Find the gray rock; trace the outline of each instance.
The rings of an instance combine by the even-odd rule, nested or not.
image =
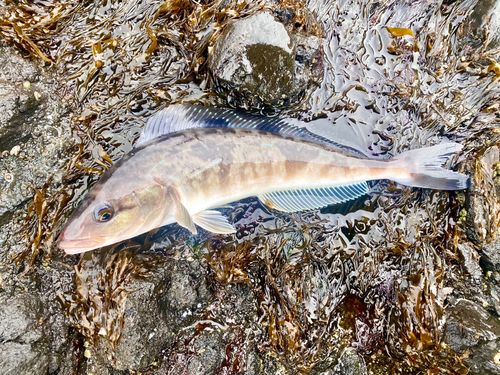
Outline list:
[[[167,263],[163,268],[158,269],[153,278],[135,280],[129,289],[135,291],[129,295],[126,302],[123,326],[119,340],[114,348],[105,338],[101,339],[98,346],[89,351],[95,350],[96,363],[105,367],[110,365],[118,370],[144,371],[159,359],[162,355],[162,351],[172,345],[176,334],[181,328],[189,325],[196,319],[206,306],[211,296],[207,287],[207,268],[198,262],[175,261]]]
[[[363,357],[358,354],[353,348],[347,348],[344,352],[339,360],[339,362],[336,367],[337,372],[336,373],[340,375],[367,375],[368,371]]]
[[[496,166],[499,161],[499,151],[498,147],[494,146],[480,159],[481,170],[476,171],[477,178],[472,180],[473,182],[469,192],[470,196],[466,224],[466,232],[469,239],[477,245],[483,245],[490,241],[498,235],[498,221],[497,216],[500,211],[499,186],[496,176]],[[477,184],[476,179],[480,181]]]
[[[69,118],[66,114],[66,106],[61,100],[56,81],[45,71],[39,61],[23,58],[16,49],[0,45],[0,237],[1,259],[0,290],[5,291],[0,297],[0,374],[40,374],[57,372],[61,374],[75,373],[80,361],[74,352],[75,332],[69,334],[70,326],[62,313],[60,303],[55,300],[55,289],[33,292],[19,292],[18,265],[11,259],[20,252],[26,250],[26,243],[19,234],[22,219],[20,207],[34,196],[33,187],[40,189],[46,184],[52,189],[61,181],[69,155],[68,148],[72,136]],[[22,281],[28,285],[31,274]],[[47,183],[53,175],[53,186]],[[49,283],[47,287],[55,287]]]
[[[454,352],[461,355],[468,351],[468,355],[464,362],[467,366],[471,367],[471,374],[485,374],[487,373],[496,374],[500,372],[500,365],[499,358],[494,357],[500,352],[500,321],[496,318],[490,315],[483,307],[465,299],[459,299],[455,305],[446,309],[447,320],[444,341],[451,349]],[[486,372],[496,368],[495,372]]]
[[[216,326],[209,325],[208,327],[203,327],[201,333],[196,329],[185,330],[179,337],[166,364],[166,368],[162,369],[161,373],[168,373],[174,375],[212,375],[220,373],[220,367],[224,358],[226,341],[223,338],[224,332],[220,329],[216,329]]]
[[[496,0],[480,0],[476,5],[470,17],[471,20],[469,28],[469,32],[481,41],[485,40],[485,25],[488,29],[490,34],[490,40],[487,49],[493,49],[500,46],[500,1]]]
[[[500,321],[493,317],[482,307],[471,301],[464,299],[459,299],[453,307],[449,307],[446,311],[447,315],[447,323],[444,341],[455,353],[463,353],[466,349],[476,345],[480,342],[496,340],[500,337]]]
[[[497,239],[488,244],[486,244],[482,250],[481,263],[484,270],[487,271],[500,272],[500,240]]]
[[[60,182],[69,158],[68,151],[73,143],[69,116],[67,116],[67,106],[61,100],[56,80],[30,60],[24,59],[12,48],[0,47],[0,154],[0,221],[0,225],[6,223],[18,208],[34,195],[33,187],[40,188],[52,177],[55,184]],[[2,242],[2,233],[0,233],[0,245]]]
[[[178,261],[170,264],[165,273],[166,282],[160,286],[162,287],[157,299],[161,313],[171,332],[175,332],[189,324],[196,319],[196,318],[210,302],[214,298],[208,288],[208,269],[205,263],[197,262]]]
[[[225,373],[238,370],[238,373],[251,375],[275,373],[263,369],[268,361],[267,355],[261,358],[256,344],[259,330],[254,324],[258,319],[252,289],[246,284],[220,284],[214,283],[215,299],[205,310],[205,314],[190,325],[180,329],[175,341],[175,345],[168,352],[158,373],[168,373],[174,375],[184,375],[188,374],[207,375]],[[271,361],[270,366],[277,365]]]
[[[363,356],[359,354],[354,347],[348,347],[341,351],[339,356],[333,356],[337,358],[330,357],[328,361],[318,363],[311,372],[312,375],[367,375],[368,373],[367,367]]]
[[[473,354],[468,358],[464,360],[465,364],[470,367],[469,375],[496,375],[500,374],[500,344],[499,340],[488,342],[481,346],[481,350],[474,350]]]
[[[196,338],[194,344],[194,350],[197,355],[193,356],[187,364],[187,370],[186,375],[202,375],[217,374],[217,371],[221,364],[224,357],[224,351],[225,347],[221,333],[214,331],[208,331],[206,330]]]
[[[479,261],[480,261],[480,257],[478,253],[472,246],[467,243],[462,243],[458,245],[458,251],[461,256],[463,260],[466,271],[470,274],[473,279],[477,281],[481,280],[483,276],[483,271],[480,266]]]
[[[252,105],[261,102],[276,105],[280,105],[291,100],[307,87],[308,81],[306,66],[312,61],[320,46],[318,38],[314,36],[297,37],[297,41],[287,31],[283,24],[277,21],[269,11],[263,11],[228,25],[215,44],[209,59],[209,66],[216,83],[219,92],[233,91],[242,97],[247,97]],[[299,63],[295,64],[296,59]]]
[[[40,374],[47,372],[49,363],[49,344],[47,339],[44,335],[42,327],[42,307],[38,298],[31,294],[25,292],[14,297],[10,297],[4,296],[0,297],[0,373],[5,375]]]
[[[34,342],[40,339],[42,335],[42,328],[39,321],[42,317],[40,300],[32,294],[24,293],[11,298],[4,296],[0,298],[0,341],[16,341],[24,343],[29,343]]]
[[[39,346],[32,348],[30,344],[23,344],[15,342],[6,342],[0,344],[0,373],[4,375],[35,375],[47,373],[48,367],[47,349]]]
[[[30,135],[30,130],[31,126],[27,120],[35,113],[41,102],[36,99],[34,93],[36,89],[35,82],[41,79],[34,64],[20,56],[18,52],[11,48],[5,47],[0,47],[0,150],[10,150],[21,142],[25,142]],[[29,82],[30,88],[26,88],[24,82]]]

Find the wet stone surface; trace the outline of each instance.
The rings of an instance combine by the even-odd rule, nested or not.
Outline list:
[[[39,300],[36,296],[18,291],[14,297],[9,297],[5,295],[0,295],[0,359],[0,373],[8,375],[21,374],[36,374],[47,373],[49,365],[49,341],[43,330],[43,307]]]
[[[278,21],[270,11],[263,11],[228,25],[215,44],[209,58],[209,67],[216,82],[217,90],[226,97],[228,101],[232,102],[231,96],[236,96],[234,104],[242,103],[237,97],[248,98],[251,105],[257,107],[262,103],[276,106],[289,105],[299,101],[313,76],[311,72],[320,51],[320,39],[315,35],[290,34],[282,23]],[[292,8],[277,14],[280,19],[286,22],[290,22],[294,16]]]
[[[64,97],[63,93],[58,91],[59,82],[34,62],[23,58],[12,47],[0,47],[0,209],[0,224],[4,224],[24,203],[34,195],[33,187],[40,187],[51,178],[55,185],[61,183],[65,165],[69,160],[67,151],[73,144],[67,106],[63,101]]]
[[[497,374],[500,370],[500,322],[486,310],[474,302],[463,299],[459,299],[455,304],[447,309],[447,317],[446,330],[444,338],[444,343],[450,347],[453,351],[462,355],[466,352],[464,361],[470,368],[472,374]]]
[[[352,375],[356,374],[363,375],[367,375],[368,371],[363,357],[359,356],[354,349],[347,349],[340,358],[337,366],[336,366],[334,374],[345,375]]]
[[[211,299],[211,295],[207,288],[206,267],[198,263],[174,262],[176,263],[167,263],[165,269],[158,269],[155,277],[143,281],[137,280],[127,287],[134,291],[130,294],[125,304],[123,318],[124,322],[119,341],[114,348],[104,349],[104,353],[97,353],[104,363],[108,362],[104,358],[112,358],[110,365],[119,370],[125,370],[144,371],[161,357],[162,351],[173,344],[176,340],[175,336],[184,327],[188,326],[197,320]]]
[[[495,0],[482,0],[484,1],[479,1],[471,15],[471,22],[469,28],[471,32],[471,38],[477,45],[481,44],[481,40],[484,40],[487,36],[489,42],[485,49],[494,49],[500,47],[500,4]]]

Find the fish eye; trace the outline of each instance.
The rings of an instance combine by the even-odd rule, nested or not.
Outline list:
[[[94,210],[93,215],[94,220],[98,222],[106,222],[110,220],[113,216],[114,214],[114,210],[112,205],[107,202],[97,205]]]

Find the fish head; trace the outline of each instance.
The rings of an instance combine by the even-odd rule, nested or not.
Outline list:
[[[112,187],[99,187],[97,193],[91,190],[78,209],[74,212],[60,235],[59,247],[69,254],[80,253],[113,244],[130,238],[161,226],[167,217],[172,215],[172,204],[168,204],[169,197],[164,186],[157,184],[139,186],[127,193],[120,195],[118,191]]]

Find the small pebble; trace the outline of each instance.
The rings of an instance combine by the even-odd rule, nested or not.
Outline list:
[[[87,349],[85,349],[84,354],[84,355],[86,358],[90,358],[91,356],[91,354],[89,350]]]
[[[25,89],[30,89],[31,87],[31,85],[29,81],[25,81],[24,80],[23,85]]]
[[[17,156],[19,154],[21,147],[18,145],[15,146],[11,149],[10,154],[11,155]]]
[[[6,150],[2,152],[2,157],[7,157],[9,155],[9,151]]]
[[[500,352],[498,352],[494,357],[494,361],[496,364],[500,364]]]
[[[38,92],[36,91],[35,90],[34,95],[35,99],[38,101],[40,100],[42,95]]]

